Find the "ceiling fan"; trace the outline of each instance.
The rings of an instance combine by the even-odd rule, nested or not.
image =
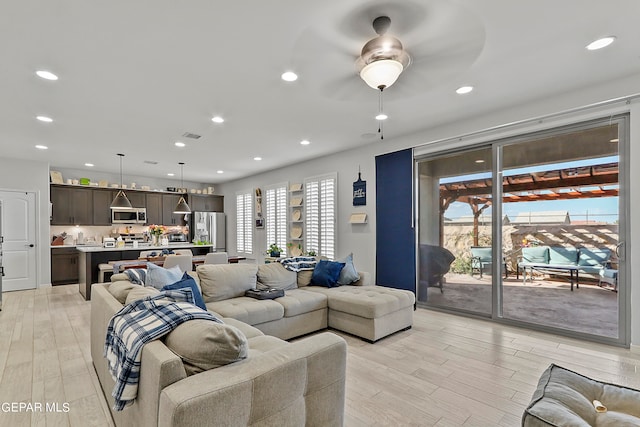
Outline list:
[[[427,92],[469,69],[484,47],[485,33],[484,25],[476,15],[464,5],[448,0],[433,0],[421,1],[405,0],[401,2],[386,0],[372,1],[366,0],[353,7],[353,2],[340,2],[339,6],[325,10],[323,15],[314,16],[313,24],[305,29],[296,40],[292,58],[293,65],[304,78],[300,83],[308,86],[324,97],[345,102],[371,101],[372,92],[368,91],[358,75],[369,74],[368,65],[382,58],[396,61],[402,65],[402,69],[395,63],[387,63],[400,77],[386,86],[394,85],[393,91],[389,91],[389,100],[418,96]],[[372,27],[377,37],[372,38]]]

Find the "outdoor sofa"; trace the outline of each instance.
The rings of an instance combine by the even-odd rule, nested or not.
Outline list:
[[[598,276],[602,270],[610,268],[611,249],[605,248],[583,248],[552,246],[535,246],[522,248],[522,254],[518,261],[517,268],[517,278],[521,270],[523,274],[523,283],[526,283],[527,275],[528,270],[530,274],[535,270],[556,273],[569,273],[571,281],[571,291],[573,291],[574,282],[579,289],[579,274],[585,274]]]

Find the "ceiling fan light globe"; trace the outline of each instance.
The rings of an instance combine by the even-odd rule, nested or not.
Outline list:
[[[388,60],[380,60],[369,63],[360,71],[360,77],[372,88],[377,90],[381,89],[385,89],[391,86],[398,78],[404,69],[403,65],[399,61],[386,59]]]

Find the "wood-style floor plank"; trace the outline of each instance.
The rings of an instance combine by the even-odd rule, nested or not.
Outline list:
[[[371,344],[349,335],[338,332],[348,343],[345,425],[349,427],[379,426],[504,427],[518,426],[523,411],[529,402],[541,372],[553,362],[597,379],[640,389],[640,352],[587,342],[485,321],[419,309],[414,314],[413,328]],[[34,413],[0,413],[0,426],[72,426],[113,426],[107,406],[91,363],[89,334],[90,304],[82,299],[75,285],[5,293],[0,319],[0,402],[38,402],[56,405],[58,412]],[[69,405],[69,412],[62,410],[65,403]]]

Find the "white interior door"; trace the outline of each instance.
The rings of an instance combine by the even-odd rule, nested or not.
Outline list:
[[[3,291],[10,291],[36,288],[36,274],[37,270],[36,259],[35,193],[31,192],[5,191],[0,191],[0,199],[2,203],[1,221],[2,227],[1,233],[4,239],[2,248],[3,254],[3,263],[5,276],[3,277],[2,287]]]

